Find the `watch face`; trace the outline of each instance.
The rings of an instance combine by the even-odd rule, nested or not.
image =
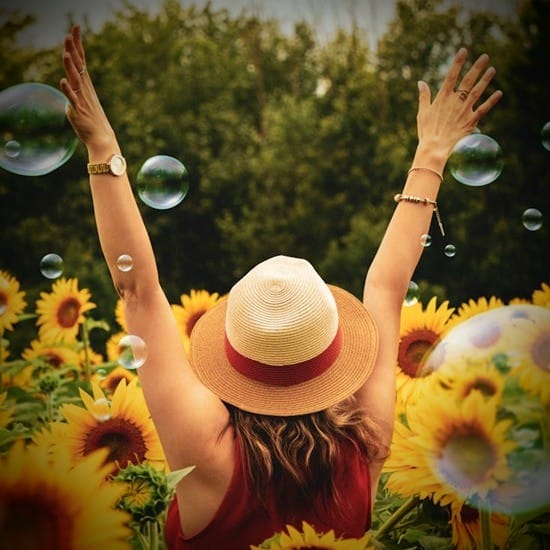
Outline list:
[[[124,158],[120,155],[114,155],[111,159],[109,163],[110,167],[110,171],[115,175],[119,176],[125,173],[126,167],[126,162]]]

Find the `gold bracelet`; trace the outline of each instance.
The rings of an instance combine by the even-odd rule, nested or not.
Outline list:
[[[438,225],[442,236],[445,236],[445,234],[441,218],[439,212],[438,208],[437,201],[430,199],[426,197],[422,198],[422,197],[415,196],[398,193],[394,196],[394,200],[397,204],[401,201],[405,201],[415,203],[421,203],[425,205],[433,205],[433,212],[435,213]]]
[[[435,170],[431,168],[425,167],[411,167],[408,171],[408,175],[412,174],[411,173],[411,172],[421,170],[428,171],[436,175],[440,178],[440,182],[443,183],[444,179],[442,174]]]

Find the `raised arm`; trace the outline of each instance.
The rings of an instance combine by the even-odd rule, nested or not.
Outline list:
[[[417,119],[418,145],[401,194],[428,200],[424,203],[400,200],[397,204],[378,250],[366,276],[364,291],[364,302],[374,317],[379,329],[380,343],[378,360],[372,375],[358,394],[361,400],[386,428],[386,443],[390,442],[393,424],[395,393],[395,369],[397,357],[401,308],[407,292],[408,286],[422,253],[421,235],[428,233],[446,162],[456,142],[473,131],[481,117],[490,111],[503,94],[498,90],[478,105],[479,100],[495,74],[494,67],[487,68],[489,58],[485,54],[479,57],[461,79],[460,75],[468,53],[462,48],[456,55],[439,91],[433,100],[428,85],[424,82],[419,82],[419,101]]]
[[[133,194],[127,174],[118,175],[107,173],[89,175],[95,219],[102,249],[116,289],[123,301],[128,330],[145,341],[148,352],[147,361],[138,371],[148,405],[171,467],[176,468],[199,463],[227,420],[227,411],[221,402],[197,380],[187,360],[180,334],[168,301],[160,286],[154,254],[148,234]],[[107,117],[101,105],[88,72],[79,27],[75,26],[65,39],[63,57],[65,76],[60,82],[60,87],[70,102],[67,115],[76,133],[87,149],[90,164],[106,163],[113,154],[121,154],[121,149]],[[117,260],[123,253],[133,258],[133,268],[127,272],[117,269]]]

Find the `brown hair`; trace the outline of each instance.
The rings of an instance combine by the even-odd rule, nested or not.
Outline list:
[[[323,502],[340,502],[343,495],[339,495],[333,480],[333,474],[340,445],[346,442],[356,447],[365,457],[367,461],[382,461],[388,456],[388,449],[382,446],[378,437],[379,427],[357,406],[354,396],[324,410],[312,414],[282,417],[250,413],[227,404],[230,415],[228,427],[232,426],[240,443],[250,485],[262,502],[269,480],[273,480],[279,497],[294,498],[304,503],[312,502],[313,497],[320,495]]]

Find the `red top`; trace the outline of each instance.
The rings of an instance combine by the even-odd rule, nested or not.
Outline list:
[[[266,493],[265,504],[260,503],[253,490],[249,490],[246,473],[242,462],[240,445],[235,443],[235,466],[228,489],[213,519],[203,530],[193,537],[186,538],[181,529],[176,497],[171,503],[168,510],[165,534],[169,550],[210,550],[223,548],[227,550],[249,550],[251,544],[259,545],[266,539],[281,531],[286,530],[287,523],[302,531],[302,521],[308,522],[319,534],[334,530],[337,537],[350,538],[361,538],[370,527],[371,519],[371,489],[368,465],[362,454],[351,445],[341,446],[341,457],[336,469],[336,486],[342,495],[343,505],[330,507],[311,506],[297,510],[292,508],[291,502],[284,501],[284,509],[277,505],[274,495],[274,487],[270,487]]]

